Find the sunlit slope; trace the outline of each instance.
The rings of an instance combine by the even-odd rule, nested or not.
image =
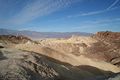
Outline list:
[[[69,47],[70,46],[68,45],[65,44],[67,44],[68,44],[68,41],[70,45],[71,44],[71,45],[74,44],[75,40],[74,42],[74,39],[72,43],[72,39],[64,40],[58,40],[52,39],[54,40],[45,40],[45,42],[43,41],[36,44],[36,43],[27,42],[26,44],[19,44],[15,46],[15,48],[25,50],[32,51],[48,56],[63,62],[66,62],[72,65],[77,66],[82,65],[86,65],[93,66],[106,71],[119,72],[120,70],[120,68],[117,67],[109,63],[103,61],[99,61],[93,60],[87,57],[86,57],[83,55],[76,56],[75,54],[72,54],[68,51],[70,50],[65,51],[62,51],[63,46],[65,50],[66,49],[70,48]],[[94,39],[90,41],[89,39],[90,39],[88,36],[88,40],[86,36],[84,41],[84,38],[81,39],[83,40],[76,43],[84,43],[89,46],[91,45],[89,44],[96,42],[96,40],[94,40]],[[65,46],[66,45],[67,46],[68,46],[68,47],[65,47]],[[62,46],[59,45],[63,44],[62,45]]]

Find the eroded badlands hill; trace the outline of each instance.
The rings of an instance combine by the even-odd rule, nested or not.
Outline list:
[[[58,61],[54,59],[50,58],[46,56],[41,55],[37,53],[24,51],[7,48],[2,48],[4,49],[0,49],[0,80],[80,80],[80,78],[85,79],[83,78],[95,77],[97,75],[104,75],[109,73],[109,74],[112,72],[105,72],[101,70],[98,70],[98,73],[92,73],[88,71],[85,71],[76,67],[73,66],[66,63],[67,64]]]
[[[92,66],[84,65],[77,66],[73,66],[67,63],[61,62],[52,58],[42,55],[38,53],[26,51],[13,49],[11,48],[1,48],[0,51],[0,80],[103,80],[108,79],[111,75],[113,79],[115,77],[119,78],[118,77],[120,76],[115,76],[119,74],[115,74],[111,71],[105,71]]]
[[[30,39],[26,37],[20,36],[0,36],[0,66],[1,64],[0,69],[1,74],[0,74],[3,78],[7,80],[7,78],[10,76],[15,77],[14,80],[18,77],[21,80],[41,80],[39,79],[46,80],[96,80],[103,80],[107,79],[111,76],[113,79],[114,80],[114,78],[120,80],[119,75],[120,69],[119,64],[120,66],[120,33],[110,32],[106,31],[108,32],[99,32],[96,34],[90,37],[78,36],[72,36],[71,38],[65,39],[44,39],[37,41],[33,41]],[[12,80],[14,79],[8,79],[8,80]]]

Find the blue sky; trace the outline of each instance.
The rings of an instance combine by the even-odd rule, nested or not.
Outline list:
[[[0,28],[12,29],[19,30],[27,30],[45,32],[90,32],[105,31],[107,30],[120,32],[120,0],[0,0]]]

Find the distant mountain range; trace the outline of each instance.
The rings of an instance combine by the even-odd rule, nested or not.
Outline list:
[[[23,35],[27,37],[29,37],[33,39],[47,38],[68,38],[72,36],[72,35],[83,36],[91,36],[92,34],[92,33],[78,32],[40,32],[32,31],[22,30],[24,31],[14,30],[4,29],[0,29],[0,35]]]

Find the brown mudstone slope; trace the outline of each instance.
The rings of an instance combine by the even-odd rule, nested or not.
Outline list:
[[[100,32],[96,33],[93,37],[94,39],[99,40],[97,42],[92,44],[90,47],[86,48],[86,52],[89,54],[85,55],[93,58],[97,58],[95,59],[106,61],[112,63],[112,64],[120,66],[120,32],[113,32],[107,31],[105,32]]]

